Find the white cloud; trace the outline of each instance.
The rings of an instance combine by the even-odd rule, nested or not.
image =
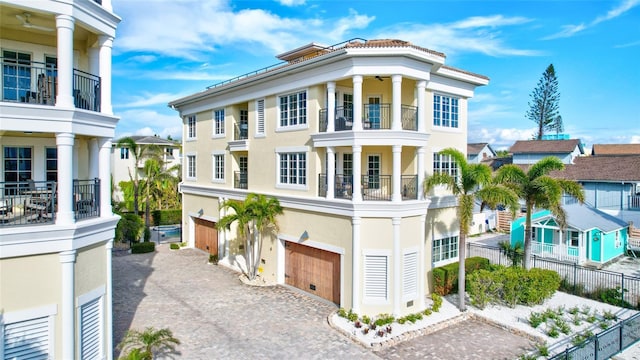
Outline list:
[[[384,38],[396,38],[410,41],[416,44],[441,51],[449,55],[454,53],[475,52],[491,56],[537,56],[543,54],[536,50],[512,48],[504,43],[497,28],[525,24],[532,20],[522,17],[506,17],[499,15],[482,17],[470,17],[453,23],[415,24],[398,24],[382,30],[379,37]]]
[[[640,143],[640,135],[633,135],[632,137],[631,135],[630,143]]]
[[[167,114],[156,112],[158,111],[147,109],[132,109],[120,111],[116,108],[115,114],[121,117],[116,129],[116,139],[128,135],[152,135],[157,134],[165,138],[168,134],[175,138],[182,138],[182,121],[177,113],[167,108]]]
[[[640,0],[624,0],[615,7],[609,10],[606,14],[598,16],[588,24],[582,23],[578,25],[566,25],[562,26],[562,30],[559,32],[543,38],[545,40],[570,37],[584,30],[595,26],[603,22],[611,20],[622,15],[636,6],[640,4]]]
[[[136,56],[133,56],[128,59],[128,62],[138,63],[143,64],[147,64],[156,61],[157,57],[153,55],[140,55]]]
[[[137,108],[158,105],[165,105],[171,101],[188,95],[193,92],[177,93],[163,93],[153,94],[145,92],[140,95],[134,96],[129,97],[130,101],[126,103],[122,104],[114,104],[114,108]]]
[[[298,6],[303,5],[305,4],[305,0],[277,0],[277,2],[284,6]]]
[[[495,128],[491,129],[487,128],[481,128],[473,131],[469,131],[468,141],[469,143],[486,142],[490,144],[494,149],[499,150],[508,149],[516,140],[526,140],[531,139],[535,130],[534,128],[527,129],[507,128]]]

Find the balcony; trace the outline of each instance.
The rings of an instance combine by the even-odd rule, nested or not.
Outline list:
[[[640,195],[630,195],[629,198],[628,204],[629,210],[640,210]]]
[[[546,243],[542,243],[535,240],[532,244],[532,254],[543,257],[557,259],[557,260],[573,262],[579,262],[580,254],[580,248],[576,246],[568,246],[564,244]]]
[[[3,88],[0,101],[55,106],[57,92],[57,69],[51,65],[30,61],[23,61],[12,59],[0,58],[2,63],[2,84]],[[74,103],[76,108],[100,112],[100,77],[74,68],[73,73],[73,93]]]
[[[27,225],[54,224],[57,210],[57,183],[52,181],[35,181],[29,180],[21,182],[0,182],[0,228]],[[99,179],[91,180],[74,180],[73,192],[75,220],[81,220],[100,216],[100,205],[99,201],[100,183]]]
[[[246,172],[237,171],[235,172],[234,173],[234,188],[239,189],[248,189],[248,173]]]
[[[241,124],[235,124],[234,127],[234,140],[247,140],[248,138],[248,124],[244,123],[239,123]]]
[[[363,130],[390,130],[392,127],[391,104],[363,104],[363,115],[362,126]],[[335,116],[335,131],[349,131],[353,129],[353,112],[352,108],[346,107],[336,107]],[[401,105],[401,118],[402,130],[409,131],[417,131],[418,127],[417,120],[417,107],[409,105]],[[327,132],[328,126],[328,122],[327,109],[321,109],[319,112],[319,132]]]
[[[392,201],[392,175],[361,175],[361,182],[362,199],[365,201]],[[343,199],[352,199],[353,189],[353,177],[337,174],[335,175],[334,198]],[[418,199],[417,188],[417,175],[403,175],[401,178],[401,184],[402,200],[414,200]],[[326,197],[328,188],[326,174],[319,174],[319,185],[318,192],[320,197]]]

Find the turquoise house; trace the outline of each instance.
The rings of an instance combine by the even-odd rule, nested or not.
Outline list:
[[[604,264],[618,257],[624,255],[628,239],[628,230],[629,224],[615,217],[594,208],[578,204],[564,205],[567,225],[565,229],[560,229],[554,216],[547,210],[535,212],[532,216],[533,239],[532,246],[532,254],[543,257],[554,258],[560,260],[574,262],[581,264]],[[511,244],[524,243],[525,217],[521,217],[513,221],[511,225]]]

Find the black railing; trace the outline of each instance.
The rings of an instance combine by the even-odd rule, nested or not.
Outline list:
[[[242,124],[235,124],[234,127],[234,140],[244,140],[248,139],[248,124],[244,123],[240,123]]]
[[[368,130],[391,129],[391,118],[390,114],[391,104],[363,104],[363,129]]]
[[[401,179],[401,184],[402,196],[403,200],[414,200],[418,198],[418,194],[417,190],[418,186],[417,179],[417,175],[403,175]]]
[[[100,217],[100,179],[96,178],[89,180],[74,180],[73,185],[74,211],[75,219],[80,220],[89,218]]]
[[[567,349],[559,354],[549,358],[554,360],[567,359],[608,359],[628,348],[640,340],[640,313],[638,313],[587,339],[583,342]]]
[[[369,200],[376,201],[387,201],[391,200],[392,186],[392,175],[362,175],[361,181],[362,187],[362,197],[365,201]]]
[[[74,68],[73,73],[73,90],[74,104],[76,108],[99,112],[101,109],[101,95],[100,90],[101,82],[100,77]]]
[[[407,105],[402,105],[401,108],[402,130],[417,131],[418,127],[417,111],[418,107]]]
[[[2,101],[55,106],[58,87],[58,69],[48,64],[30,61],[0,58],[2,65],[2,91],[0,95]],[[100,86],[101,82],[100,77],[77,69],[73,69],[73,95],[75,108],[100,112]]]
[[[4,227],[37,224],[50,224],[55,222],[56,196],[56,183],[49,181],[29,181],[20,182],[4,182],[0,183],[0,227]]]
[[[234,174],[234,188],[239,189],[248,189],[248,174],[247,172],[235,171]]]

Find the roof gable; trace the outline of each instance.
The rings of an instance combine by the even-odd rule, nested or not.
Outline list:
[[[640,144],[594,144],[592,147],[592,155],[596,156],[607,155],[640,155]]]

